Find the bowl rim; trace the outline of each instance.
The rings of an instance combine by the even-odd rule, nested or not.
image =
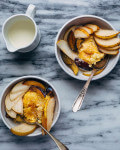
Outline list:
[[[59,57],[58,56],[58,51],[57,44],[56,44],[58,40],[59,36],[60,35],[62,30],[71,22],[77,19],[88,17],[91,18],[95,18],[103,21],[109,25],[114,31],[115,29],[111,23],[110,23],[106,20],[98,16],[94,15],[81,15],[76,17],[75,17],[69,20],[65,23],[63,25],[59,30],[55,39],[55,44],[54,42],[55,46],[55,55],[58,62],[60,66],[67,74],[76,79],[83,81],[87,81],[89,77],[86,76],[86,79],[80,78],[80,77],[73,74],[66,70],[60,61]],[[96,74],[96,76],[92,78],[92,81],[100,79],[104,77],[112,71],[116,65],[119,59],[120,53],[119,54],[115,56],[114,63],[115,64],[111,66],[111,69],[110,69],[101,76],[99,78]]]
[[[24,80],[29,78],[33,79],[31,78],[35,79],[40,80],[44,82],[52,87],[56,95],[58,103],[58,111],[56,117],[53,122],[52,125],[51,129],[54,125],[55,125],[60,115],[61,106],[60,102],[60,98],[58,94],[58,93],[55,88],[50,82],[45,79],[41,77],[37,76],[27,75],[29,76],[22,76],[12,80],[11,82],[7,84],[3,90],[1,95],[0,98],[0,112],[1,118],[6,126],[7,126],[9,130],[10,128],[10,127],[5,119],[4,119],[2,111],[2,101],[6,99],[3,99],[3,96],[5,92],[9,87],[10,86],[15,83],[15,84],[17,84],[19,82],[21,82],[17,80]],[[27,135],[27,137],[31,137],[40,135],[43,133],[37,133],[33,135],[31,134]],[[16,83],[14,82],[18,82]]]

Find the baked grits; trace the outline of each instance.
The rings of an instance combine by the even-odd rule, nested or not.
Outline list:
[[[83,42],[81,47],[79,51],[79,58],[83,60],[89,64],[89,66],[92,66],[94,63],[94,65],[103,58],[104,58],[105,54],[100,52],[99,51],[95,42],[93,38],[93,36],[88,37],[90,38],[85,39],[85,41]]]
[[[37,117],[40,124],[42,122],[42,118],[45,105],[46,101],[51,98],[49,97],[51,96],[46,96],[45,98],[41,97],[41,95],[31,90],[30,90],[27,92],[26,93],[23,98],[23,105],[24,111],[24,115],[27,121],[28,120],[30,122],[35,122],[37,119]]]

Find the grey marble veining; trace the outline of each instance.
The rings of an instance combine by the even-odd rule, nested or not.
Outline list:
[[[56,60],[54,52],[54,42],[58,31],[64,23],[73,17],[80,15],[89,14],[97,15],[106,19],[111,22],[114,27],[118,30],[120,29],[120,0],[62,0],[59,1],[53,0],[0,0],[0,33],[3,22],[10,16],[17,13],[24,13],[28,5],[31,3],[35,4],[37,8],[37,13],[35,19],[41,31],[42,37],[41,42],[35,51],[29,53],[23,54],[18,53],[14,54],[10,53],[6,50],[6,47],[1,34],[0,35],[0,93],[3,89],[11,80],[24,75],[35,75],[43,77],[51,82],[56,88],[60,96],[61,102],[61,113],[60,117],[58,121],[54,127],[51,132],[68,146],[70,150],[120,150],[120,61],[117,65],[113,71],[103,79],[92,82],[89,89],[81,110],[81,111],[75,114],[70,110],[74,100],[84,84],[84,82],[78,81],[70,77],[61,69]],[[48,136],[43,137],[41,136],[29,138],[27,137],[18,137],[10,133],[10,132],[0,118],[0,150],[46,150],[57,150],[56,146]]]

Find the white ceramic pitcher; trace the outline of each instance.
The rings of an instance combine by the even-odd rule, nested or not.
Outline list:
[[[31,51],[36,48],[40,41],[40,32],[34,20],[35,12],[36,14],[35,6],[31,4],[30,4],[27,9],[26,13],[24,14],[20,14],[14,15],[8,18],[3,25],[2,30],[3,37],[5,41],[6,45],[7,48],[9,52],[15,52],[20,51],[18,52],[23,52],[23,53]],[[13,25],[16,21],[20,21],[23,20],[29,20],[34,26],[35,32],[33,40],[26,46],[22,46],[22,44],[20,48],[15,48],[11,43],[8,37],[8,32],[12,24]]]

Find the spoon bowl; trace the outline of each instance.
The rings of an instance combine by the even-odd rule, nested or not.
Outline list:
[[[36,125],[40,127],[41,127],[41,130],[42,128],[45,132],[46,135],[47,133],[56,144],[59,149],[60,150],[69,150],[66,146],[57,139],[48,131],[42,126],[43,125],[39,123],[38,120],[36,122],[32,122],[32,123],[25,120],[24,117],[22,117],[23,121],[28,124],[32,125]]]
[[[109,59],[109,58],[107,55],[104,57],[105,58],[100,61],[95,64],[97,65],[93,65],[93,69],[91,74],[84,86],[81,91],[74,103],[72,108],[73,112],[78,112],[76,111],[80,110],[81,107],[86,94],[87,90],[92,79],[95,73],[99,70],[105,68],[108,63]]]

